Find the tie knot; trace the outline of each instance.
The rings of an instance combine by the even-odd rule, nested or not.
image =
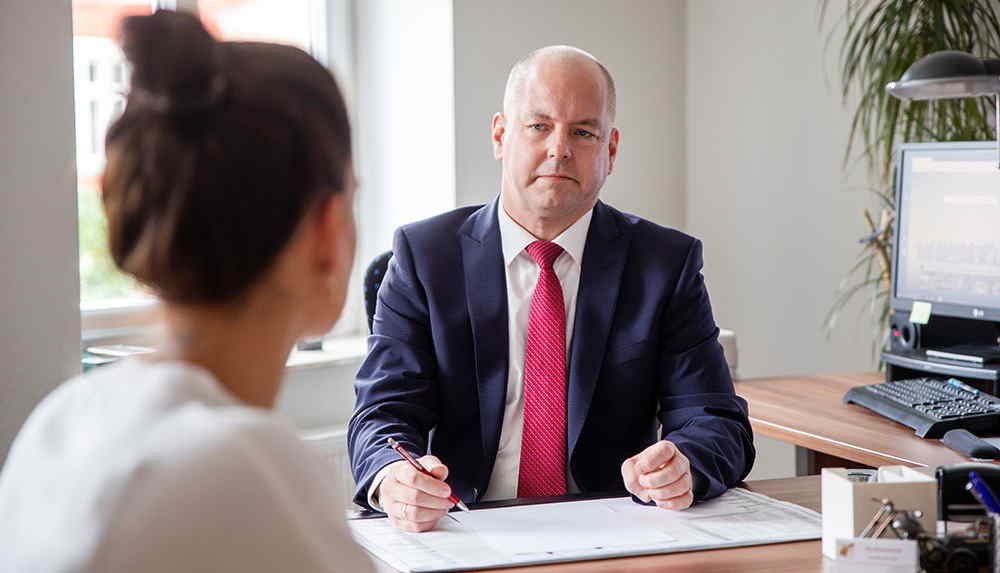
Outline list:
[[[526,250],[530,256],[534,259],[541,269],[546,270],[551,269],[555,259],[564,251],[559,245],[548,241],[543,241],[539,240],[527,245]]]

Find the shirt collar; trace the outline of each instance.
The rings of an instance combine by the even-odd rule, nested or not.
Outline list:
[[[498,213],[498,221],[501,239],[501,243],[505,266],[509,266],[518,255],[523,252],[526,247],[538,239],[513,220],[506,211],[500,198]],[[593,208],[582,216],[552,241],[560,246],[577,264],[581,264],[588,231],[593,214]]]

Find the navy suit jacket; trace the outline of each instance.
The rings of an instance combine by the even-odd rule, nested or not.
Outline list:
[[[704,479],[697,498],[713,497],[741,480],[753,465],[754,451],[745,401],[735,395],[701,272],[702,256],[700,241],[678,232],[596,203],[583,254],[573,334],[569,350],[567,438],[569,469],[582,491],[622,491],[621,462],[657,441],[656,420],[662,425],[662,437],[676,444]],[[401,458],[385,444],[391,436],[417,454],[432,453],[450,467],[448,481],[456,495],[467,501],[479,500],[487,488],[498,449],[508,377],[508,308],[505,273],[497,215],[498,200],[484,206],[462,208],[400,228],[395,235],[392,261],[379,291],[368,355],[356,378],[356,407],[349,425],[349,447],[358,503],[367,506],[367,490],[377,470]]]

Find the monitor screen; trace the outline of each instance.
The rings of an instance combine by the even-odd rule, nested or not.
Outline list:
[[[1000,179],[996,142],[958,144],[912,144],[901,146],[897,168],[897,208],[893,307],[908,310],[914,301],[932,302],[934,314],[994,320],[1000,320]]]

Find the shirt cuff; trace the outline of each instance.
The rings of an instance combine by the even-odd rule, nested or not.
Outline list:
[[[367,498],[368,503],[371,508],[377,511],[384,512],[384,510],[379,502],[378,489],[393,464],[391,463],[385,466],[376,473],[368,489]]]

